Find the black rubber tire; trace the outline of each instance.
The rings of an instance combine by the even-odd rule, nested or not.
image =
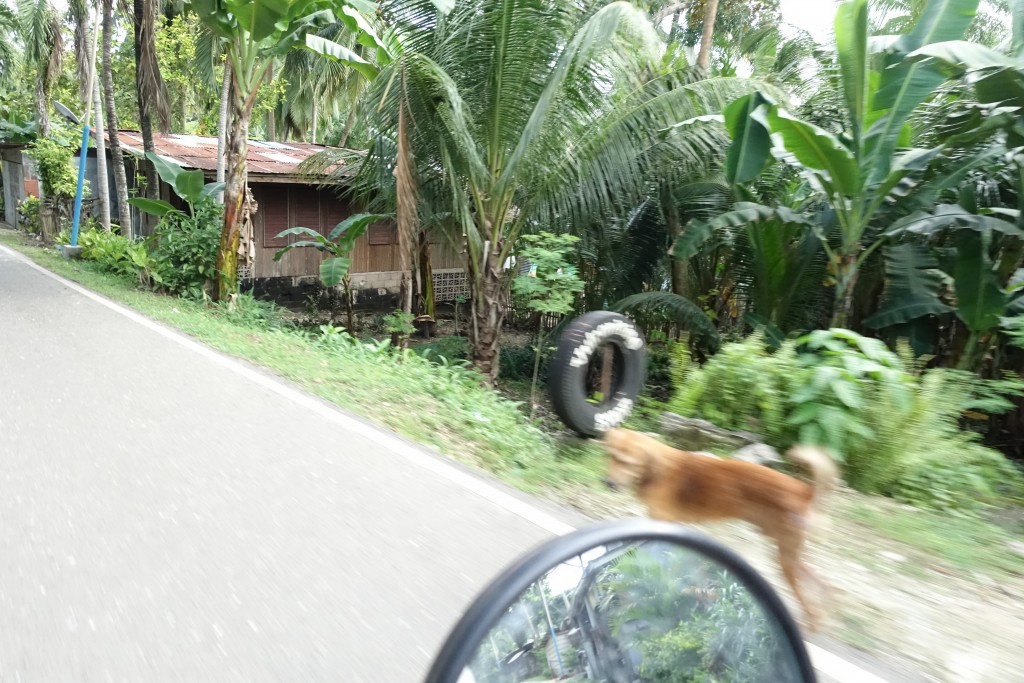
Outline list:
[[[585,437],[598,437],[605,431],[622,423],[628,416],[645,382],[647,354],[642,335],[628,318],[618,313],[594,310],[570,322],[559,339],[554,356],[549,366],[548,384],[550,397],[555,411],[568,428]],[[588,402],[586,386],[587,375],[596,349],[603,344],[612,344],[616,350],[616,375],[610,398],[599,405]]]

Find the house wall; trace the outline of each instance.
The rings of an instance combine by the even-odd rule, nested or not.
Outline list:
[[[287,244],[303,239],[300,235],[277,239],[276,234],[287,228],[299,226],[312,228],[327,236],[336,224],[359,211],[349,203],[337,197],[334,191],[305,185],[258,182],[252,179],[250,185],[258,208],[253,220],[256,249],[251,277],[258,285],[257,290],[272,296],[288,298],[286,289],[298,287],[313,288],[318,280],[319,266],[325,255],[315,249],[293,249],[275,263],[274,255]],[[392,221],[373,224],[357,242],[351,256],[352,285],[357,302],[366,303],[374,299],[388,299],[397,293],[401,277],[399,266],[396,229]],[[461,258],[454,248],[441,244],[432,244],[431,258],[436,280],[443,276],[451,280],[451,273],[461,273]],[[286,284],[281,279],[292,281]]]
[[[4,221],[13,226],[17,225],[17,206],[26,196],[25,180],[31,175],[24,162],[25,158],[21,148],[8,148],[0,150],[0,171],[3,179]]]

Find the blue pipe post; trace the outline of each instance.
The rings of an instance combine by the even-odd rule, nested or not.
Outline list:
[[[70,243],[71,246],[77,246],[79,232],[81,208],[85,177],[90,126],[87,123],[83,125],[83,130],[79,164],[79,171],[75,198],[74,202],[73,221]]]

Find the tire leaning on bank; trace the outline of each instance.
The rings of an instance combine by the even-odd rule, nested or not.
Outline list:
[[[556,413],[569,428],[585,437],[597,437],[607,430],[621,424],[628,417],[644,384],[646,374],[647,354],[643,338],[631,320],[617,312],[593,311],[580,316],[569,324],[559,339],[554,356],[550,364],[548,383],[550,396]],[[607,345],[614,347],[613,375],[610,396],[598,403],[588,401],[587,380],[592,364],[599,359],[599,349]]]

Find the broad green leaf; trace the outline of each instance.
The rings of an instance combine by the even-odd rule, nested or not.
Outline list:
[[[687,260],[697,254],[701,248],[715,233],[715,227],[706,221],[692,220],[684,228],[674,243],[671,250],[671,256],[676,259]]]
[[[280,238],[292,235],[303,235],[311,237],[318,241],[327,241],[318,231],[305,227],[292,227],[277,233],[276,238]]]
[[[205,198],[215,196],[224,190],[225,184],[222,180],[215,182],[207,183],[203,188],[200,194],[200,198]]]
[[[306,34],[305,39],[305,48],[319,55],[349,66],[369,80],[375,78],[379,73],[379,69],[348,48],[335,42],[313,34]]]
[[[979,101],[984,103],[993,104],[1009,105],[1020,108],[1024,108],[1024,65],[1015,69],[1003,69],[986,72],[977,72],[982,75],[975,81],[975,91]],[[977,74],[971,74],[972,78]]]
[[[926,248],[912,243],[902,243],[886,247],[885,256],[886,285],[883,303],[876,312],[864,321],[865,325],[876,330],[908,322],[920,317],[947,313],[955,310],[940,299],[941,279],[937,273],[938,263]]]
[[[991,68],[1016,67],[1020,65],[1001,53],[979,44],[961,40],[953,40],[923,46],[908,54],[906,60],[912,62],[930,58],[936,59],[952,66],[959,67],[957,75],[964,70],[975,70]]]
[[[955,288],[957,299],[957,315],[971,332],[979,334],[987,332],[996,327],[1008,303],[1008,297],[1000,287],[994,270],[985,248],[987,241],[984,235],[968,231],[960,231],[955,236],[957,255],[954,272]]]
[[[146,152],[146,157],[153,165],[158,174],[163,181],[172,187],[175,187],[177,178],[184,170],[181,166],[167,159],[152,152]]]
[[[324,286],[331,287],[340,283],[347,273],[352,260],[345,257],[326,258],[320,265],[320,277]]]
[[[285,32],[276,39],[272,45],[264,47],[265,53],[272,55],[284,55],[307,36],[318,28],[336,23],[337,19],[334,13],[330,10],[322,10],[300,17],[286,24]],[[280,23],[277,28],[282,28]]]
[[[177,194],[191,204],[196,203],[201,197],[205,182],[203,171],[197,170],[189,171],[180,173],[175,180],[174,188]]]
[[[868,39],[868,0],[854,0],[840,4],[835,19],[835,35],[837,52],[840,68],[842,85],[847,106],[855,133],[858,137],[862,128],[868,101],[868,78],[869,70],[867,45]]]
[[[1011,49],[1011,53],[1020,60],[1024,60],[1024,0],[1011,0],[1011,32],[1012,38]]]
[[[724,111],[725,124],[733,141],[728,150],[726,160],[726,180],[731,184],[747,183],[758,177],[764,167],[771,158],[771,141],[769,132],[760,121],[753,119],[752,113],[767,102],[761,93],[753,93],[740,98],[729,105]]]
[[[991,216],[971,214],[957,204],[941,204],[931,213],[920,211],[894,222],[883,234],[890,237],[906,233],[930,235],[947,228],[962,228],[978,232],[993,231],[1024,238],[1024,232],[1012,223]]]
[[[979,0],[930,0],[912,31],[898,40],[885,58],[879,87],[872,100],[873,109],[888,111],[865,137],[864,145],[870,159],[869,182],[879,182],[888,175],[891,157],[903,128],[914,109],[945,81],[945,77],[935,65],[925,62],[905,62],[906,55],[929,44],[962,38],[975,15]]]
[[[910,33],[902,37],[895,50],[907,53],[913,50],[929,44],[957,39],[963,36],[975,17],[980,0],[930,0]]]
[[[163,200],[156,200],[139,197],[128,198],[128,203],[147,213],[160,217],[162,217],[170,213],[178,211],[175,207]]]
[[[834,395],[847,407],[853,410],[858,410],[863,407],[863,402],[856,384],[849,380],[840,378],[830,383],[830,387]]]
[[[386,220],[393,218],[391,214],[376,214],[360,213],[348,217],[336,225],[329,234],[328,238],[331,240],[336,240],[343,235],[349,235],[355,233],[361,234],[374,222]]]
[[[902,180],[926,168],[930,162],[942,152],[943,147],[937,147],[930,149],[912,149],[896,157],[895,162],[886,178],[875,191],[876,201],[880,203],[897,187]]]
[[[240,26],[249,33],[254,41],[259,42],[271,36],[277,29],[277,23],[286,18],[292,3],[287,0],[223,0],[223,4],[237,19]]]
[[[768,125],[773,133],[781,138],[782,147],[791,154],[806,168],[822,173],[838,193],[844,196],[855,196],[860,190],[858,165],[852,153],[836,136],[821,128],[798,119],[784,109],[773,107],[766,114]],[[755,118],[765,119],[762,110],[754,114]]]

